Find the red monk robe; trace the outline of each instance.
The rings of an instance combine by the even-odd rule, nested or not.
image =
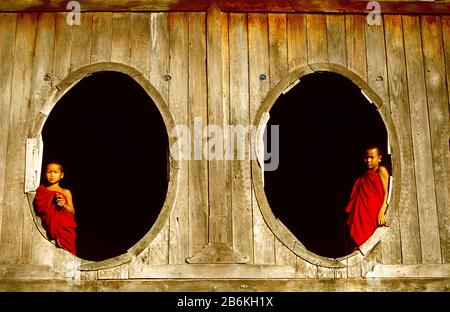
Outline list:
[[[384,193],[381,179],[378,173],[371,170],[367,170],[366,173],[357,179],[353,187],[349,202],[345,210],[348,215],[347,222],[350,232],[349,234],[356,246],[352,246],[354,251],[370,237],[377,228],[377,217],[383,202],[384,197]]]
[[[57,246],[61,247],[76,255],[75,243],[76,239],[76,225],[74,217],[74,214],[68,211],[64,208],[56,205],[55,197],[57,192],[49,190],[42,185],[40,185],[36,191],[34,202],[34,205],[37,215],[41,217],[43,225],[47,232],[48,238],[55,241]]]

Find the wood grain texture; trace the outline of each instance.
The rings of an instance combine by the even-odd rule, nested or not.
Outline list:
[[[346,34],[347,56],[348,68],[355,73],[365,81],[367,81],[366,53],[366,49],[365,30],[366,20],[365,16],[353,15],[345,15],[346,29]]]
[[[450,98],[450,16],[441,16],[442,29],[446,64],[447,84],[448,98]],[[440,235],[447,235],[446,241],[447,242],[441,245],[442,251],[443,262],[447,263],[450,262],[450,231],[445,232]],[[447,214],[444,218],[444,228],[449,226],[450,218],[449,213],[450,215],[450,209],[447,209]],[[447,180],[450,176],[450,167],[447,163],[446,172]],[[450,183],[447,183],[447,193],[450,197]],[[449,105],[449,111],[450,109],[450,103]]]
[[[275,263],[278,265],[286,265],[296,269],[297,263],[297,256],[290,250],[280,241],[276,238],[275,245]]]
[[[86,13],[81,15],[80,25],[72,28],[71,63],[70,70],[71,72],[76,70],[83,66],[87,65],[91,63],[91,56],[92,32],[92,24],[93,20],[92,13]]]
[[[385,16],[385,32],[387,68],[390,77],[381,76],[383,81],[377,86],[378,75],[385,75],[385,73],[377,69],[377,65],[372,63],[369,70],[369,80],[373,88],[383,97],[386,104],[390,109],[394,122],[397,127],[400,143],[400,159],[403,171],[402,172],[401,186],[400,203],[398,209],[391,209],[386,213],[391,223],[388,234],[381,242],[383,261],[385,263],[401,263],[402,259],[402,251],[411,254],[406,257],[415,257],[413,252],[417,252],[417,232],[414,231],[414,227],[410,228],[411,234],[408,231],[400,232],[406,229],[401,226],[404,221],[411,224],[414,223],[414,212],[417,204],[410,194],[415,191],[414,182],[414,172],[412,166],[412,146],[410,128],[409,114],[404,112],[409,112],[408,104],[407,85],[404,50],[403,45],[401,17],[397,16]],[[377,27],[381,30],[381,26],[371,26],[371,31],[370,38],[376,41],[376,30],[372,27]],[[405,250],[402,249],[400,237],[406,241]],[[389,82],[389,95],[385,85],[384,81]],[[368,57],[375,58],[375,56],[368,53]],[[376,48],[368,46],[368,50]],[[400,210],[402,215],[398,216]]]
[[[112,36],[112,13],[108,12],[99,12],[93,13],[92,30],[92,38],[91,49],[90,62],[93,63],[103,62],[107,62],[111,60]]]
[[[169,13],[169,20],[170,56],[170,73],[171,79],[169,82],[169,106],[175,120],[175,124],[185,125],[189,125],[189,109],[188,104],[189,88],[188,78],[189,74],[187,65],[189,60],[189,20],[188,13]],[[169,264],[175,263],[178,264],[185,263],[185,260],[189,255],[189,165],[187,159],[179,161],[179,184],[176,198],[174,208],[171,213],[169,223]]]
[[[57,13],[56,16],[55,26],[55,30],[54,47],[55,47],[53,69],[52,82],[55,86],[68,75],[70,68],[71,55],[72,37],[72,31],[74,27],[67,24],[67,13]]]
[[[306,17],[307,31],[308,63],[315,63],[328,62],[328,52],[327,31],[327,27],[326,16],[322,14],[307,14]]]
[[[433,170],[432,152],[427,104],[427,97],[420,31],[419,17],[403,16],[403,26],[406,60],[406,65],[408,77],[409,105],[411,124],[411,133],[413,145],[415,178],[416,182],[417,202],[419,209],[426,210],[431,209],[436,211],[436,196],[431,196],[435,190]],[[420,263],[422,258],[422,253],[417,254],[417,249],[421,240],[415,236],[420,235],[426,225],[420,222],[421,232],[418,231],[419,219],[418,213],[410,207],[405,207],[408,212],[403,219],[402,226],[405,230],[414,232],[411,240],[407,239],[401,244],[407,247],[406,242],[411,241],[412,244],[418,245],[414,250],[415,258],[408,257],[409,253],[405,253],[403,263],[407,264]]]
[[[31,264],[31,228],[29,224],[31,220],[29,213],[27,201],[24,191],[25,143],[27,136],[30,97],[31,93],[32,65],[36,31],[37,14],[18,14],[14,51],[14,67],[12,80],[11,101],[9,115],[9,125],[7,141],[8,149],[5,162],[6,169],[4,191],[1,232],[0,253],[0,263]]]
[[[8,14],[0,13],[0,58],[2,61],[2,65],[0,68],[1,81],[0,86],[0,163],[2,164],[0,167],[0,243],[1,241],[1,235],[2,219],[4,207],[5,186],[6,168],[8,145],[7,146],[9,131],[9,115],[10,111],[13,76],[13,70],[15,47],[16,25],[17,14]]]
[[[31,102],[29,114],[30,127],[37,117],[39,112],[52,91],[52,76],[54,61],[54,53],[49,53],[49,51],[55,51],[55,29],[56,15],[51,13],[43,13],[38,16],[37,21],[37,29],[32,69],[33,73],[31,83]],[[32,258],[30,263],[35,264],[51,265],[53,262],[53,246],[44,239],[34,224],[30,208],[25,212],[25,224],[31,236],[30,241],[31,246],[30,250]],[[28,132],[28,137],[32,134]]]
[[[380,97],[383,102],[384,108],[384,112],[388,111],[391,105],[390,100],[388,82],[389,80],[387,71],[385,39],[384,32],[384,25],[382,22],[381,25],[372,25],[366,24],[366,33],[367,77],[367,81],[369,85]],[[387,212],[387,216],[391,219],[391,224],[389,230],[389,235],[381,241],[383,258],[386,263],[401,263],[401,253],[400,232],[398,220],[398,209],[391,209]],[[401,88],[402,84],[396,84]],[[403,92],[400,96],[404,96]]]
[[[150,61],[151,57],[150,50],[150,41],[151,37],[150,30],[150,15],[145,13],[131,13],[131,37],[130,41],[132,42],[131,47],[130,65],[139,70],[143,74],[146,79],[149,79],[150,71]]]
[[[296,257],[296,271],[305,278],[314,279],[318,277],[317,272],[318,274],[318,267],[315,265],[308,262],[304,260],[299,257]]]
[[[233,147],[231,151],[232,155],[231,167],[232,187],[231,191],[232,201],[233,246],[238,251],[244,256],[252,257],[253,253],[253,225],[251,191],[250,143],[249,137],[249,133],[242,132],[245,136],[241,141],[239,133],[233,131],[228,138]],[[229,39],[230,61],[229,67],[230,79],[230,125],[247,127],[250,123],[250,108],[248,90],[249,79],[248,46],[242,43],[248,42],[247,27],[247,14],[230,14],[229,19]]]
[[[329,62],[341,65],[345,67],[347,66],[346,42],[345,23],[345,15],[326,15],[327,36],[328,58]]]
[[[270,74],[269,79],[271,88],[277,84],[287,73],[288,68],[287,59],[287,35],[286,14],[268,14],[269,55],[270,63]]]
[[[302,66],[306,65],[307,61],[307,49],[306,26],[306,15],[302,14],[287,14],[287,24],[288,66],[288,70],[291,71]]]
[[[450,171],[449,138],[450,129],[448,93],[447,94],[443,41],[441,25],[439,16],[420,16],[421,26],[422,42],[425,70],[425,77],[428,100],[428,110],[429,114],[435,188],[437,211],[430,209],[422,213],[419,211],[421,221],[423,220],[426,227],[427,243],[430,244],[429,249],[423,251],[423,262],[428,263],[433,263],[440,262],[443,258],[448,259],[449,231],[448,227],[449,215],[449,179],[448,172]],[[440,245],[435,241],[440,238]],[[439,233],[434,232],[438,227]],[[445,257],[441,256],[445,253]]]
[[[198,137],[201,143],[200,151],[205,142],[202,134],[202,130],[205,124],[201,127],[199,132],[195,132],[195,118],[200,117],[206,124],[207,116],[207,104],[205,95],[207,91],[206,72],[206,28],[205,21],[206,17],[205,13],[189,13],[189,128],[194,130],[191,137]],[[202,249],[208,241],[208,165],[205,159],[196,157],[193,146],[191,157],[194,161],[189,161],[189,255],[191,256]]]
[[[269,59],[268,24],[268,19],[266,14],[248,14],[248,37],[249,53],[252,57],[249,58],[249,89],[250,111],[250,120],[253,124],[257,112],[262,102],[269,90],[269,81],[260,79],[261,75],[269,76],[270,66]],[[253,231],[253,240],[254,248],[253,263],[258,264],[275,264],[275,239],[273,233],[270,231],[261,214],[253,187],[252,188]]]
[[[113,13],[111,22],[112,24],[112,32],[111,55],[111,61],[120,63],[125,64],[130,64],[131,54],[131,43],[132,43],[130,39],[132,31],[131,26],[131,18],[130,13]]]

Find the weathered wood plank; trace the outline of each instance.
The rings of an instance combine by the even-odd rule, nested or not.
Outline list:
[[[419,209],[426,210],[431,209],[436,211],[436,197],[431,195],[435,192],[433,169],[431,141],[430,136],[429,119],[427,107],[427,99],[421,40],[420,31],[419,17],[407,16],[403,16],[403,27],[406,61],[406,65],[408,80],[409,102],[414,159],[414,171],[416,183],[416,187],[412,191],[416,190],[417,194],[417,204]],[[402,239],[402,249],[406,249],[412,243],[415,248],[412,250],[414,258],[410,256],[411,252],[407,252],[403,251],[403,263],[408,264],[420,263],[422,259],[422,254],[420,246],[421,239],[418,237],[424,229],[424,224],[419,223],[419,212],[413,206],[405,205],[405,214],[402,218],[402,229],[412,233],[411,239],[408,238]],[[421,231],[417,228],[420,224]]]
[[[202,148],[205,142],[202,131],[207,122],[207,108],[206,95],[207,91],[206,72],[206,40],[205,13],[189,13],[189,119],[189,128],[194,129],[191,134],[193,139],[197,138],[203,143],[199,146],[193,146],[191,153],[191,159],[194,161],[189,161],[189,256],[191,256],[200,250],[207,244],[208,238],[208,165],[206,160],[202,156]],[[198,132],[195,125],[199,123]]]
[[[321,279],[334,279],[335,277],[335,269],[331,268],[329,268],[318,266],[317,277]]]
[[[226,194],[229,190],[225,183],[225,178],[227,170],[223,153],[223,137],[216,137],[220,134],[213,130],[208,132],[208,138],[215,138],[215,140],[208,140],[208,166],[209,164],[208,177],[209,209],[209,242],[223,242],[232,245],[231,228],[231,213],[227,199]],[[212,125],[214,127],[218,126],[223,128],[224,122],[224,114],[222,76],[222,39],[222,14],[217,6],[213,5],[208,9],[207,16],[207,61],[208,109],[208,126]],[[210,144],[217,144],[222,144],[215,147],[215,153]]]
[[[244,132],[241,133],[237,132],[230,133],[229,141],[232,145],[231,153],[232,157],[231,165],[232,187],[231,191],[232,201],[233,247],[244,256],[251,258],[253,254],[253,238],[252,229],[253,225],[251,193],[251,178],[249,133]],[[248,42],[247,27],[247,14],[230,14],[229,19],[229,39],[230,63],[229,67],[230,79],[230,124],[235,126],[240,125],[246,128],[250,124],[250,111],[248,91],[249,76],[248,61],[248,45],[243,43]]]
[[[367,82],[366,54],[365,39],[365,32],[366,16],[352,15],[345,15],[346,29],[346,34],[347,56],[348,68],[354,72],[360,77]]]
[[[321,14],[308,14],[307,16],[306,14],[307,33],[308,59],[308,63],[313,63],[328,62],[328,52],[327,33],[327,29],[326,16]]]
[[[70,71],[74,71],[78,69],[83,66],[87,65],[91,63],[91,55],[92,33],[92,24],[93,20],[92,13],[83,13],[81,17],[80,25],[72,27],[72,31],[71,62]]]
[[[131,34],[134,30],[131,29],[131,18],[130,13],[112,13],[112,31],[111,54],[111,61],[126,64],[130,64],[131,54],[131,39],[130,41]]]
[[[137,69],[148,79],[150,74],[150,57],[151,59],[150,50],[150,15],[145,13],[131,13],[131,43],[132,41],[131,48],[130,65]]]
[[[150,81],[166,102],[168,99],[168,85],[167,76],[169,72],[169,34],[168,13],[152,13],[150,20],[151,41],[150,44]]]
[[[288,70],[291,71],[307,64],[307,49],[306,26],[306,15],[302,14],[287,14],[287,35]]]
[[[295,277],[295,269],[289,266],[277,265],[251,265],[233,264],[229,265],[219,264],[180,264],[177,265],[144,266],[141,271],[130,274],[130,278],[146,278],[169,279],[179,278],[200,279],[211,279],[224,278],[228,279],[233,278],[249,278],[247,279],[262,278],[272,279],[275,278],[291,278]]]
[[[28,123],[32,73],[32,64],[36,31],[36,14],[18,14],[14,52],[14,67],[12,79],[11,101],[9,115],[9,125],[7,142],[8,148],[5,164],[6,171],[5,178],[0,247],[0,263],[31,264],[31,236],[29,232],[31,228],[28,223],[31,219],[26,196],[24,192],[25,143],[27,136]]]
[[[122,265],[120,266],[108,269],[98,271],[97,274],[99,280],[103,280],[110,279],[110,280],[115,279],[115,280],[120,279],[128,279],[129,276],[128,271],[128,266],[126,265]]]
[[[276,238],[275,247],[275,263],[278,265],[287,265],[292,267],[296,269],[297,263],[297,256],[290,250],[280,241]]]
[[[71,53],[72,39],[72,31],[74,26],[67,25],[67,13],[56,13],[55,30],[55,35],[54,44],[55,48],[54,55],[53,71],[52,80],[53,85],[56,85],[67,76],[70,70]]]
[[[306,278],[314,279],[317,278],[318,267],[317,266],[306,261],[299,257],[296,257],[296,271],[300,274]]]
[[[445,55],[446,66],[447,82],[448,98],[450,98],[450,16],[441,16],[442,29]],[[448,235],[445,240],[447,244],[441,244],[442,252],[443,262],[447,263],[450,262],[450,235],[449,231],[445,232],[444,230],[444,234],[441,231],[441,235]],[[443,223],[444,228],[448,228],[450,220],[450,213],[448,208],[447,210],[447,214],[444,218],[444,223],[441,218],[440,216],[440,223]],[[446,173],[447,177],[450,177],[450,167],[447,163]],[[447,193],[450,197],[450,183],[447,183]]]
[[[17,14],[9,14],[0,13],[0,58],[2,61],[2,65],[0,68],[0,76],[2,77],[0,85],[0,162],[3,166],[0,166],[0,243],[1,241],[1,234],[2,218],[4,206],[5,184],[7,152],[8,145],[9,119],[11,99],[13,72],[13,66],[16,30],[16,24]]]
[[[351,256],[347,259],[347,277],[350,278],[360,278],[362,275],[362,265],[361,267],[362,254],[358,251],[355,255]]]
[[[187,65],[189,61],[189,20],[188,13],[169,13],[170,47],[170,73],[171,79],[169,82],[169,106],[174,118],[176,124],[185,125],[189,124],[188,90],[189,84],[188,85],[189,74]],[[175,263],[176,264],[185,263],[185,260],[189,255],[189,167],[188,160],[180,160],[179,165],[179,184],[176,198],[173,209],[170,216],[169,237],[169,264]],[[181,159],[187,159],[187,155]]]
[[[368,272],[372,271],[375,266],[381,263],[382,263],[382,256],[383,258],[382,250],[382,246],[383,245],[379,244],[372,249],[370,253],[364,256],[361,261],[362,276],[365,276]]]
[[[413,140],[411,133],[410,110],[408,100],[408,92],[417,92],[408,87],[408,81],[406,76],[405,55],[405,48],[403,42],[402,17],[397,15],[385,15],[384,20],[386,39],[386,53],[389,76],[389,86],[390,104],[392,117],[397,128],[397,133],[400,142],[399,146],[393,148],[400,148],[400,158],[399,160],[402,165],[402,181],[396,180],[396,183],[401,183],[401,190],[399,207],[394,207],[399,213],[402,259],[403,263],[420,263],[421,259],[419,230],[418,226],[419,222],[418,217],[416,195],[416,182],[414,174],[414,160],[417,159],[413,150]],[[408,76],[416,77],[416,73],[410,72],[408,67]],[[396,263],[384,258],[382,259],[387,263]],[[415,36],[408,32],[410,38]],[[405,35],[405,42],[408,40]],[[409,99],[415,99],[413,96]],[[397,258],[392,260],[401,260]],[[407,53],[411,51],[406,50]],[[391,238],[389,234],[388,239]]]
[[[268,14],[269,48],[270,70],[270,77],[269,75],[270,87],[275,86],[287,73],[288,68],[287,65],[287,35],[286,14]]]
[[[253,124],[257,112],[262,102],[269,90],[269,80],[260,78],[268,77],[270,68],[269,59],[268,23],[266,14],[252,14],[248,14],[248,35],[249,55],[253,56],[249,58],[249,89],[250,111],[250,120]],[[253,232],[253,240],[254,248],[253,263],[258,264],[271,264],[275,263],[275,238],[273,234],[267,226],[261,214],[256,197],[253,186],[252,187]]]
[[[30,125],[29,130],[31,130],[31,125],[37,119],[38,114],[52,90],[52,76],[54,60],[54,54],[48,51],[55,51],[55,21],[56,15],[52,13],[43,13],[38,16],[36,38],[33,62],[33,74],[31,84],[31,102],[29,114]],[[34,224],[30,209],[25,214],[25,219],[27,223],[25,225],[30,233],[30,250],[32,257],[31,264],[40,264],[51,265],[53,262],[53,246],[47,242],[45,240]]]
[[[348,276],[348,259],[345,259],[340,262],[346,266],[343,268],[339,268],[335,269],[335,278],[342,279],[349,277]]]
[[[341,65],[345,67],[347,66],[347,62],[345,30],[345,15],[327,15],[326,18],[327,33],[328,53],[328,58],[329,62]]]
[[[409,265],[377,265],[372,269],[374,270],[369,272],[364,276],[367,278],[439,278],[443,277],[448,278],[450,277],[450,265],[446,264],[411,264]]]
[[[383,102],[384,107],[383,108],[386,113],[391,105],[389,94],[386,58],[386,51],[384,33],[384,26],[382,22],[380,25],[372,25],[366,24],[367,81],[369,85],[380,97]],[[392,209],[386,213],[391,219],[388,240],[386,236],[381,242],[383,259],[386,263],[399,263],[402,261],[400,239],[400,232],[398,220],[398,209]],[[404,100],[404,95],[402,92],[399,96],[403,96]],[[400,89],[401,84],[397,85]]]
[[[288,1],[282,0],[263,1],[259,0],[216,0],[221,10],[225,12],[287,12],[334,13],[352,13],[367,14],[369,10],[367,8],[368,0],[337,1],[321,0]],[[90,11],[205,11],[213,2],[213,0],[159,0],[131,1],[125,0],[107,1],[79,0],[81,12]],[[411,1],[405,0],[389,1],[381,0],[383,4],[382,7],[382,12],[386,14],[390,13],[395,14],[417,14],[421,13],[434,14],[450,14],[450,5],[445,1]],[[44,0],[9,0],[0,3],[0,11],[12,12],[23,11],[33,12],[48,11],[67,11],[67,0],[56,0],[52,1]]]
[[[423,250],[422,259],[424,263],[439,262],[443,259],[449,259],[450,250],[448,250],[449,243],[449,183],[450,161],[448,135],[450,132],[449,109],[448,95],[446,85],[445,65],[442,32],[440,20],[440,16],[420,16],[421,25],[422,43],[425,68],[425,78],[427,91],[433,161],[433,164],[437,210],[419,211],[421,220],[427,228],[426,235],[426,240],[429,245],[429,251]],[[436,239],[440,239],[440,245],[436,246]],[[438,228],[440,232],[436,234],[434,230]],[[445,254],[444,258],[440,253]]]
[[[92,30],[92,35],[91,54],[90,59],[91,63],[104,62],[109,62],[111,59],[112,37],[112,13],[108,12],[99,12],[93,13]]]

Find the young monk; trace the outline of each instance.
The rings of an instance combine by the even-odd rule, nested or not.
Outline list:
[[[349,248],[351,252],[355,250],[367,240],[371,236],[378,226],[382,226],[386,225],[385,213],[387,208],[388,186],[389,174],[386,168],[380,165],[382,158],[381,148],[376,145],[370,145],[366,150],[364,160],[367,170],[362,176],[357,179],[353,187],[349,202],[345,210],[348,215],[346,222],[349,228],[349,234],[351,239]]]
[[[34,205],[37,215],[41,217],[43,225],[47,232],[48,238],[55,241],[56,246],[63,248],[76,255],[75,243],[76,239],[76,225],[74,217],[75,210],[73,204],[71,192],[67,189],[61,188],[60,183],[64,176],[63,166],[59,163],[55,162],[51,162],[46,167],[45,175],[46,181],[46,185],[40,185],[36,191]]]

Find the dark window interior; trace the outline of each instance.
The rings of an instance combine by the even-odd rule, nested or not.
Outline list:
[[[305,246],[309,250],[319,255],[330,257],[339,257],[347,254],[346,245],[347,238],[344,211],[355,179],[364,172],[363,154],[366,145],[376,143],[384,149],[384,164],[390,172],[390,158],[386,155],[387,139],[387,131],[380,115],[376,109],[362,94],[359,87],[343,76],[333,73],[321,72],[307,75],[291,90],[278,98],[270,111],[270,119],[268,125],[279,125],[280,141],[280,162],[277,170],[265,173],[265,192],[273,212]]]
[[[79,257],[90,260],[104,260],[124,253],[148,232],[155,221],[164,203],[168,185],[167,162],[168,141],[166,128],[157,107],[142,87],[127,75],[117,72],[98,72],[84,78],[59,100],[50,114],[42,132],[44,143],[44,165],[49,161],[61,161],[64,167],[65,177],[61,186],[70,189],[72,193],[76,212],[77,232],[77,253]]]

